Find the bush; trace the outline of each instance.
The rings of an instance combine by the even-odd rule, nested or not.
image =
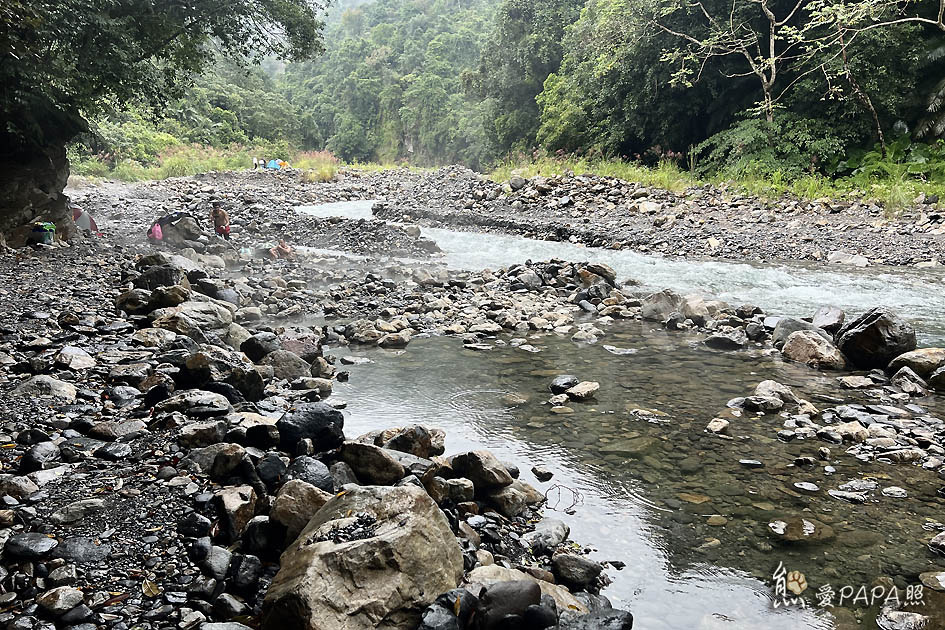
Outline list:
[[[727,178],[763,178],[787,182],[822,171],[827,164],[843,153],[846,143],[826,121],[803,118],[791,113],[778,113],[772,122],[753,118],[744,120],[712,136],[693,149],[697,173],[704,176],[717,175]]]

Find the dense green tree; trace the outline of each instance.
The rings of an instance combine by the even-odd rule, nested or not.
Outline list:
[[[492,24],[492,14],[496,0],[475,0],[461,4],[455,0],[378,0],[353,6],[349,2],[339,6],[326,31],[327,53],[314,62],[289,65],[282,83],[288,101],[300,111],[305,120],[318,131],[311,135],[323,138],[326,146],[346,158],[390,160],[406,158],[420,164],[438,164],[461,161],[474,165],[485,164],[486,153],[479,101],[465,98],[461,76],[479,63],[481,46]]]
[[[585,0],[505,0],[499,8],[493,32],[483,48],[476,73],[472,73],[467,77],[472,93],[486,99],[484,121],[486,134],[495,153],[506,153],[514,149],[523,150],[534,146],[539,125],[540,112],[535,99],[541,91],[547,77],[559,69],[564,50],[562,44],[565,29],[578,18]]]
[[[85,128],[84,115],[112,106],[132,103],[161,104],[178,95],[189,77],[205,67],[217,49],[251,59],[271,55],[287,58],[307,58],[321,50],[318,0],[39,0],[7,0],[0,5],[0,111],[5,124],[0,133],[0,144],[9,148],[5,173],[17,168],[17,178],[43,178],[44,199],[23,197],[16,192],[25,188],[22,184],[0,190],[0,211],[14,222],[26,210],[52,202],[62,211],[61,188],[64,183],[65,143]]]

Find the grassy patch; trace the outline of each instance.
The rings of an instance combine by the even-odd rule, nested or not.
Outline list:
[[[499,164],[488,175],[495,182],[505,182],[514,174],[527,178],[537,175],[550,176],[568,173],[607,176],[679,193],[692,186],[712,184],[732,192],[751,195],[770,200],[776,199],[786,194],[802,199],[811,200],[823,199],[872,201],[883,205],[888,214],[893,214],[910,205],[922,192],[927,196],[936,195],[945,202],[945,183],[908,178],[863,180],[850,177],[833,179],[820,175],[812,175],[791,179],[775,175],[767,177],[743,175],[734,178],[722,176],[702,179],[670,162],[663,162],[652,168],[633,162],[609,159],[593,159],[577,157],[546,157],[522,161],[510,161]]]

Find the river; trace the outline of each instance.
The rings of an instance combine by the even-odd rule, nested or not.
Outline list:
[[[335,396],[349,401],[345,430],[349,435],[417,422],[446,429],[448,454],[482,446],[521,466],[523,477],[544,491],[551,490],[551,505],[572,528],[572,539],[596,549],[591,558],[626,562],[623,571],[608,570],[615,581],[604,593],[636,615],[635,627],[649,629],[837,629],[875,627],[876,605],[776,609],[772,604],[772,575],[779,565],[805,573],[811,588],[870,585],[880,576],[890,576],[903,591],[920,571],[945,570],[945,562],[925,549],[932,522],[945,517],[936,490],[943,485],[933,472],[905,465],[858,462],[834,445],[832,459],[803,469],[792,465],[797,456],[817,456],[821,441],[781,443],[774,437],[784,418],[770,416],[739,422],[732,441],[705,434],[703,427],[732,398],[748,394],[759,381],[772,377],[817,402],[820,396],[836,394],[833,377],[758,351],[718,352],[705,349],[694,334],[669,332],[647,322],[619,322],[609,327],[601,345],[577,345],[552,333],[528,337],[537,354],[499,343],[492,351],[473,352],[452,338],[415,338],[405,351],[334,349],[331,353],[367,356],[373,363],[350,366],[351,382],[337,385]],[[553,257],[604,262],[646,286],[697,292],[738,303],[750,301],[773,313],[807,315],[826,302],[857,312],[878,304],[892,305],[915,322],[926,343],[945,337],[935,271],[821,269],[804,265],[765,266],[709,261],[682,261],[497,235],[424,229],[444,249],[444,259],[452,268],[479,269]],[[835,529],[836,539],[825,545],[793,548],[771,543],[768,522],[796,515],[815,518]],[[553,416],[545,405],[548,381],[561,372],[602,383],[595,404],[574,405],[573,414]],[[865,477],[877,480],[879,488],[868,503],[855,505],[832,499],[825,491]],[[368,217],[370,201],[304,209],[320,216]],[[528,470],[538,463],[556,472],[552,481],[540,484]],[[891,486],[905,488],[906,498],[884,497],[879,489]],[[918,402],[941,415],[943,402],[931,396]],[[815,483],[820,490],[808,495],[793,487],[796,482]],[[515,406],[506,403],[506,394],[518,394],[528,402]],[[742,467],[740,459],[760,460],[764,468]]]

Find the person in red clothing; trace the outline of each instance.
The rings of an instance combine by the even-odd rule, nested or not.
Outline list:
[[[230,238],[230,223],[228,214],[223,208],[222,200],[215,200],[211,203],[212,207],[210,217],[212,223],[216,234],[227,240]]]

